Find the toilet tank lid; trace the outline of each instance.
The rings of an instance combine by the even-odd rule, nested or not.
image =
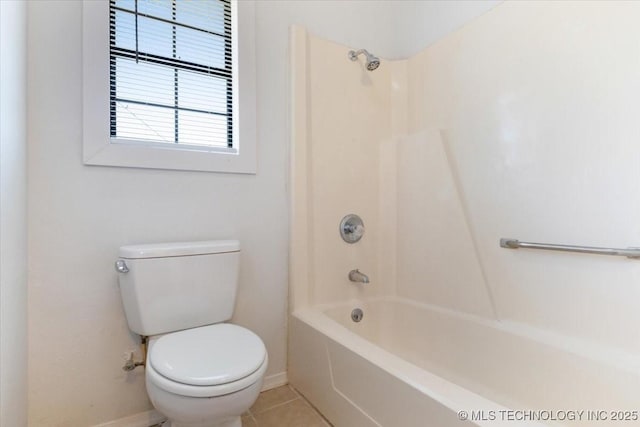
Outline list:
[[[238,240],[211,240],[209,241],[183,242],[161,243],[137,245],[129,245],[120,247],[119,252],[119,257],[129,259],[154,258],[214,254],[220,253],[237,252],[240,250],[240,245]]]

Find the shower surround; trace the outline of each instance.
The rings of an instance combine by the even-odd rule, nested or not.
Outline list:
[[[640,158],[637,154],[640,59],[638,51],[640,4],[603,2],[507,2],[405,61],[383,61],[374,72],[347,58],[350,48],[316,38],[297,26],[291,31],[292,127],[291,180],[292,212],[290,264],[291,312],[289,351],[289,379],[335,426],[458,426],[468,416],[472,425],[561,425],[594,426],[626,424],[639,427],[637,399],[640,394],[640,261],[591,255],[503,250],[498,244],[500,237],[595,246],[640,246],[640,229],[634,216],[640,209]],[[337,228],[342,217],[350,212],[361,216],[367,229],[360,243],[343,243]],[[370,284],[351,283],[346,274],[355,268],[370,276]],[[362,321],[354,324],[349,315],[356,306],[365,312]]]

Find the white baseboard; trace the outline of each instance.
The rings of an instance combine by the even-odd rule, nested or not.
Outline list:
[[[271,375],[264,378],[262,389],[261,391],[269,390],[287,384],[288,382],[287,371]]]
[[[96,427],[149,427],[165,420],[165,417],[155,410],[150,410],[123,418],[93,426]],[[262,391],[269,390],[284,385],[288,384],[287,371],[265,377],[263,382]]]
[[[163,422],[166,418],[158,412],[154,410],[148,410],[150,411],[141,412],[130,416],[93,426],[96,427],[148,427]]]

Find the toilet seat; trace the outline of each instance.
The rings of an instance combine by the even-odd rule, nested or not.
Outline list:
[[[194,397],[213,397],[236,392],[253,384],[262,378],[267,367],[268,357],[263,343],[259,337],[252,332],[239,326],[230,324],[216,324],[167,334],[150,340],[146,368],[148,380],[160,388],[178,395]]]
[[[159,337],[155,342],[154,348],[149,354],[150,362],[156,372],[173,381],[189,385],[206,386],[212,386],[233,382],[248,376],[259,368],[264,360],[266,350],[262,341],[256,334],[249,330],[234,324],[221,323],[179,331]]]

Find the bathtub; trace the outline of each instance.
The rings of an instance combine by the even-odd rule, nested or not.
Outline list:
[[[291,315],[289,377],[292,384],[337,427],[443,427],[468,425],[485,426],[596,426],[611,425],[640,426],[640,362],[636,356],[567,337],[554,335],[513,323],[487,320],[395,297],[377,299],[298,309]],[[351,320],[351,310],[357,307],[363,309],[364,317],[358,324]]]

